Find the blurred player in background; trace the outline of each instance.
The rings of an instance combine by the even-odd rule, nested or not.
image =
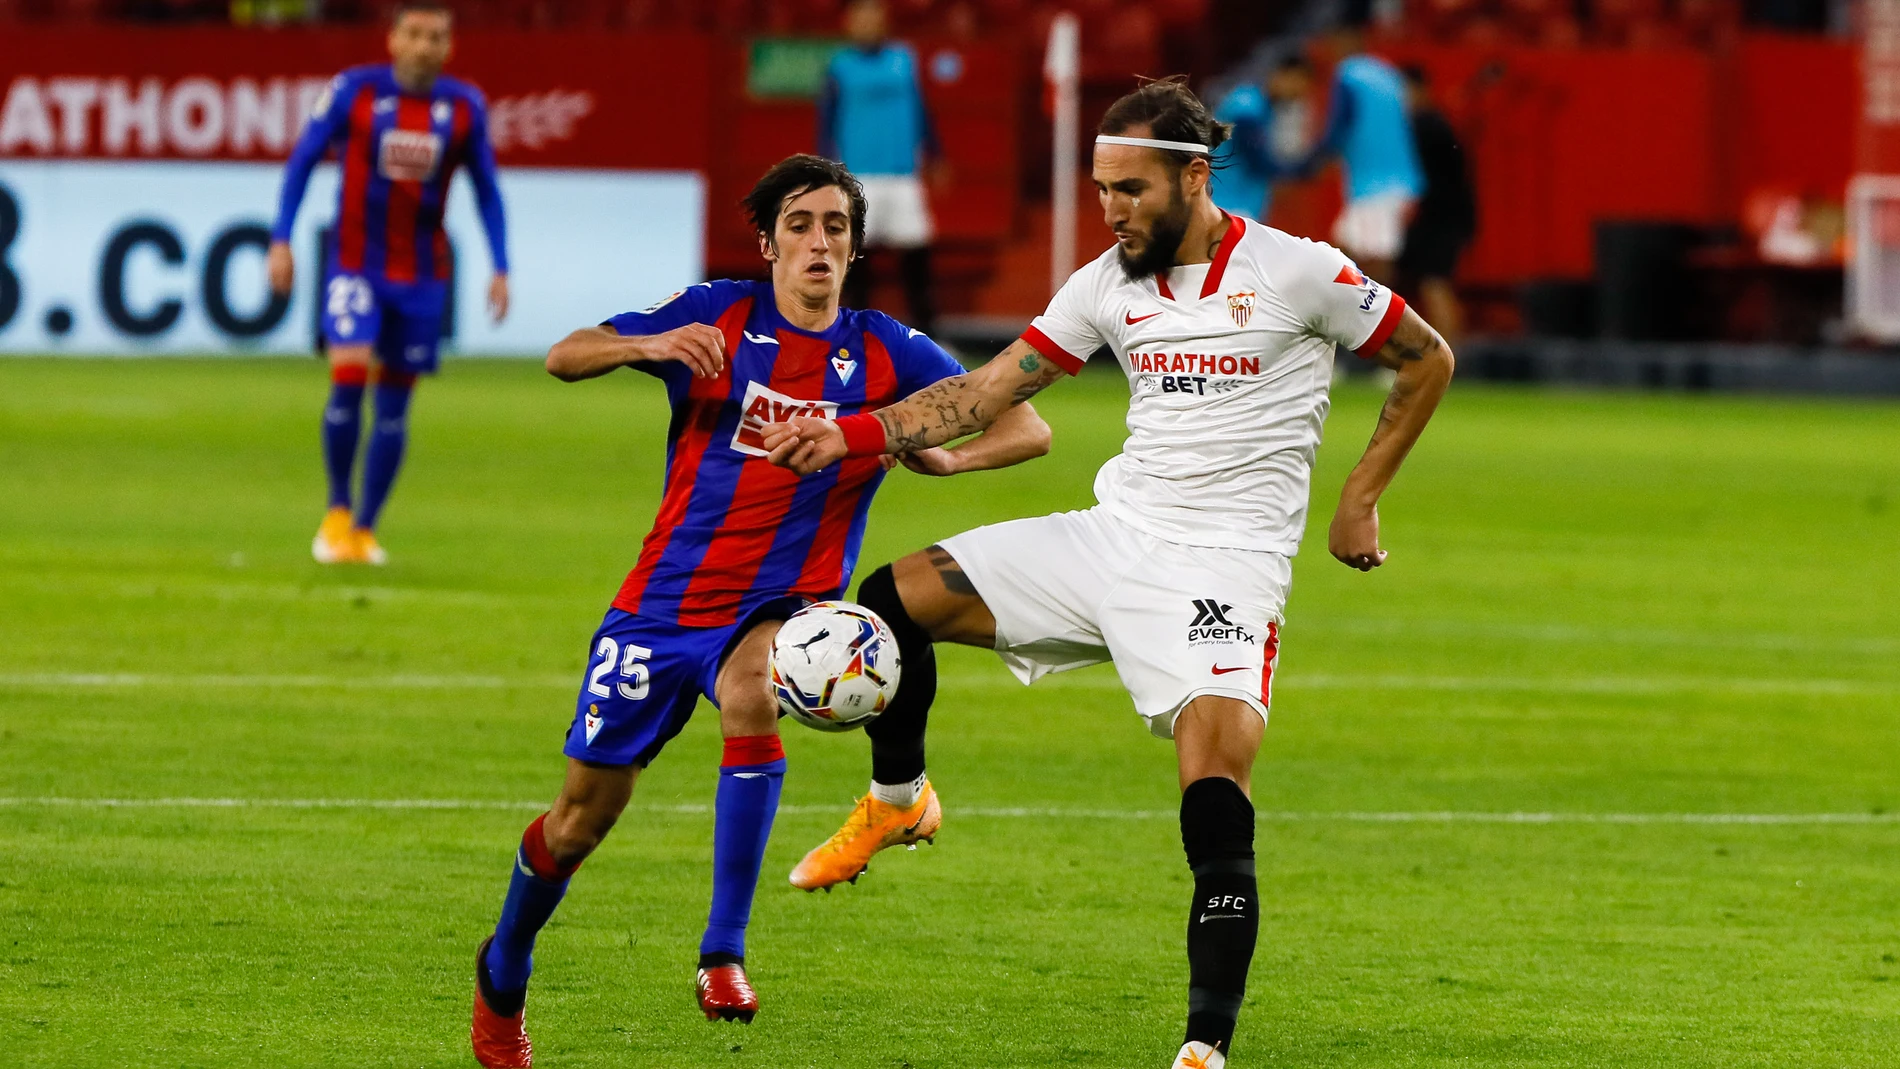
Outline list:
[[[745,199],[772,281],[698,283],[648,309],[576,331],[549,351],[547,367],[558,378],[574,382],[629,366],[662,380],[672,409],[664,498],[635,565],[589,645],[589,665],[566,742],[567,778],[552,808],[525,828],[499,923],[478,954],[471,1043],[483,1066],[528,1066],[532,1052],[522,1023],[534,941],[565,892],[570,877],[616,823],[642,770],[682,728],[702,694],[718,708],[725,747],[716,795],[712,903],[700,950],[696,987],[706,1017],[751,1020],[759,1004],[744,967],[746,929],[785,768],[766,662],[780,623],[806,604],[841,596],[854,568],[873,496],[889,464],[880,456],[841,461],[804,480],[766,461],[760,433],[766,424],[799,413],[862,414],[963,371],[931,338],[884,315],[838,306],[847,270],[864,237],[866,206],[857,181],[837,162],[800,154],[771,168]],[[912,470],[939,475],[1011,465],[1047,452],[1049,428],[1024,405],[957,450],[919,449],[902,458]]]
[[[1232,135],[1213,158],[1211,194],[1218,208],[1264,222],[1270,214],[1273,184],[1290,171],[1277,145],[1277,132],[1287,116],[1275,113],[1281,105],[1304,102],[1305,67],[1297,61],[1282,61],[1263,85],[1249,80],[1230,89],[1214,107],[1214,119],[1229,125]]]
[[[402,0],[395,9],[387,41],[392,63],[354,68],[339,74],[321,96],[288,162],[267,265],[271,287],[286,295],[294,286],[294,257],[289,243],[298,210],[314,166],[334,149],[342,169],[339,202],[320,298],[333,387],[323,416],[323,453],[328,476],[329,506],[311,546],[318,563],[387,562],[373,531],[404,457],[408,406],[417,376],[437,370],[451,268],[451,251],[442,225],[451,179],[457,167],[467,164],[495,269],[487,300],[497,322],[506,314],[509,302],[504,217],[484,98],[474,86],[441,74],[451,50],[451,14],[444,0]],[[360,498],[352,508],[352,481],[359,442],[362,398],[374,375],[373,417]]]
[[[1333,241],[1374,277],[1389,278],[1401,251],[1410,215],[1424,185],[1413,139],[1404,77],[1390,63],[1364,52],[1363,34],[1359,26],[1348,22],[1330,33],[1330,49],[1338,58],[1329,99],[1327,127],[1302,170],[1309,173],[1328,157],[1337,156],[1343,165],[1346,203],[1334,227]]]
[[[1454,346],[1462,335],[1463,314],[1453,283],[1459,257],[1475,235],[1477,224],[1477,201],[1465,154],[1449,121],[1435,103],[1427,75],[1421,66],[1405,68],[1414,138],[1424,182],[1398,261],[1399,277],[1410,292],[1415,292],[1426,316]]]
[[[1382,565],[1377,503],[1434,412],[1452,376],[1453,356],[1442,340],[1406,303],[1330,246],[1294,237],[1220,210],[1208,196],[1210,158],[1226,131],[1179,81],[1151,82],[1115,103],[1101,121],[1092,171],[1115,246],[1071,277],[1022,337],[987,365],[868,415],[796,418],[765,429],[772,459],[799,472],[937,445],[980,430],[1108,346],[1131,381],[1127,444],[1096,477],[1097,508],[979,527],[877,570],[860,585],[858,600],[884,618],[899,641],[904,680],[872,738],[873,788],[837,835],[808,854],[791,875],[806,890],[854,877],[876,850],[908,840],[911,822],[942,813],[923,771],[924,728],[936,684],[932,641],[994,648],[1021,680],[1111,660],[1149,729],[1177,748],[1181,836],[1194,881],[1187,940],[1190,974],[1186,1036],[1173,1069],[1223,1069],[1234,1031],[1260,923],[1250,776],[1265,729],[1292,558],[1302,537],[1336,345],[1398,372],[1365,454],[1346,479],[1328,538],[1333,556],[1360,571]]]
[[[886,249],[896,251],[911,322],[926,333],[934,328],[931,259],[933,224],[921,171],[928,171],[935,185],[945,184],[948,173],[924,97],[915,54],[907,44],[889,39],[883,0],[854,0],[845,11],[845,26],[851,45],[835,52],[826,73],[818,107],[817,154],[840,161],[861,180],[867,201],[864,259],[851,271],[844,303],[852,307],[867,307],[874,278],[868,253]]]

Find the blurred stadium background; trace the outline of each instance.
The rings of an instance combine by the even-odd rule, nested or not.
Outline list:
[[[1302,50],[1317,64],[1317,99],[1279,120],[1275,138],[1311,141],[1322,124],[1330,56],[1314,36],[1339,21],[1367,21],[1372,51],[1423,71],[1465,150],[1476,194],[1478,228],[1455,276],[1468,315],[1463,374],[1506,379],[1579,379],[1659,385],[1896,391],[1900,375],[1882,347],[1900,324],[1900,276],[1882,273],[1890,223],[1879,175],[1900,167],[1900,12],[1890,0],[1277,0],[890,0],[892,31],[915,46],[953,176],[933,191],[938,299],[948,337],[983,347],[1010,335],[1042,306],[1051,269],[1052,95],[1043,75],[1051,26],[1065,9],[1079,18],[1081,130],[1138,74],[1186,73],[1212,102]],[[0,351],[300,351],[312,344],[314,271],[288,307],[266,300],[258,266],[281,158],[324,80],[339,67],[380,58],[381,8],[365,0],[0,0],[0,180],[10,232],[0,304]],[[752,238],[733,203],[766,164],[814,145],[814,107],[828,54],[841,45],[842,0],[475,0],[457,4],[458,72],[491,96],[516,251],[517,317],[497,332],[482,322],[478,272],[465,272],[455,342],[464,353],[535,352],[579,315],[646,301],[703,277],[757,274]],[[1327,237],[1341,198],[1336,167],[1280,184],[1268,221],[1296,233]],[[1091,214],[1084,162],[1074,254],[1079,263],[1107,245]],[[451,226],[459,248],[478,249],[466,195]],[[308,212],[298,249],[313,248],[321,210]],[[1848,265],[1867,277],[1852,311]],[[897,309],[895,282],[877,288],[876,302]]]

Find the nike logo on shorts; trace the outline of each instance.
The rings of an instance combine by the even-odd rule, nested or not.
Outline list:
[[[1227,667],[1216,666],[1212,666],[1212,674],[1216,676],[1246,670],[1247,666]]]
[[[1127,325],[1133,325],[1154,317],[1162,313],[1159,311],[1138,317],[1133,316],[1132,309],[1125,314],[1125,321]]]

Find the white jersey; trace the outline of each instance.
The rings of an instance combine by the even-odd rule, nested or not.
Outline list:
[[[1102,467],[1093,490],[1104,507],[1140,531],[1177,544],[1295,554],[1305,526],[1311,473],[1326,414],[1335,344],[1370,356],[1388,340],[1405,307],[1404,300],[1365,276],[1336,248],[1233,216],[1211,264],[1177,266],[1164,276],[1130,282],[1120,266],[1116,247],[1074,273],[1022,337],[1044,356],[1073,373],[1104,343],[1112,350],[1130,380],[1129,436],[1121,453]]]

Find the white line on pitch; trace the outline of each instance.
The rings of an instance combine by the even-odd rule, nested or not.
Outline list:
[[[1658,825],[1876,825],[1900,823],[1900,813],[1622,813],[1442,811],[1260,811],[1258,819],[1282,822],[1336,822],[1393,824],[1436,824],[1469,823],[1535,825],[1566,824]],[[48,796],[44,797],[0,797],[0,807],[165,809],[169,808],[326,810],[533,810],[545,808],[546,802],[473,799],[226,798],[206,797],[102,798]],[[956,815],[1000,819],[1113,820],[1172,820],[1179,816],[1175,809],[1129,809],[959,806]],[[711,814],[711,807],[704,804],[635,804],[634,811],[694,815]],[[835,805],[783,805],[779,812],[790,814],[838,814],[847,810],[843,802]]]
[[[1725,678],[1689,676],[1643,677],[1431,676],[1289,672],[1276,677],[1276,684],[1289,690],[1416,690],[1458,692],[1534,692],[1634,696],[1699,692],[1732,694],[1849,696],[1900,694],[1900,681],[1820,679]],[[19,689],[76,689],[80,688],[494,690],[574,687],[579,677],[507,677],[483,675],[399,675],[375,676],[226,674],[53,673],[0,673],[0,687]],[[1122,690],[1119,680],[1112,672],[1101,671],[1055,676],[1043,685],[1096,690]],[[945,681],[950,687],[1016,689],[1014,677],[1000,672],[953,676]]]

